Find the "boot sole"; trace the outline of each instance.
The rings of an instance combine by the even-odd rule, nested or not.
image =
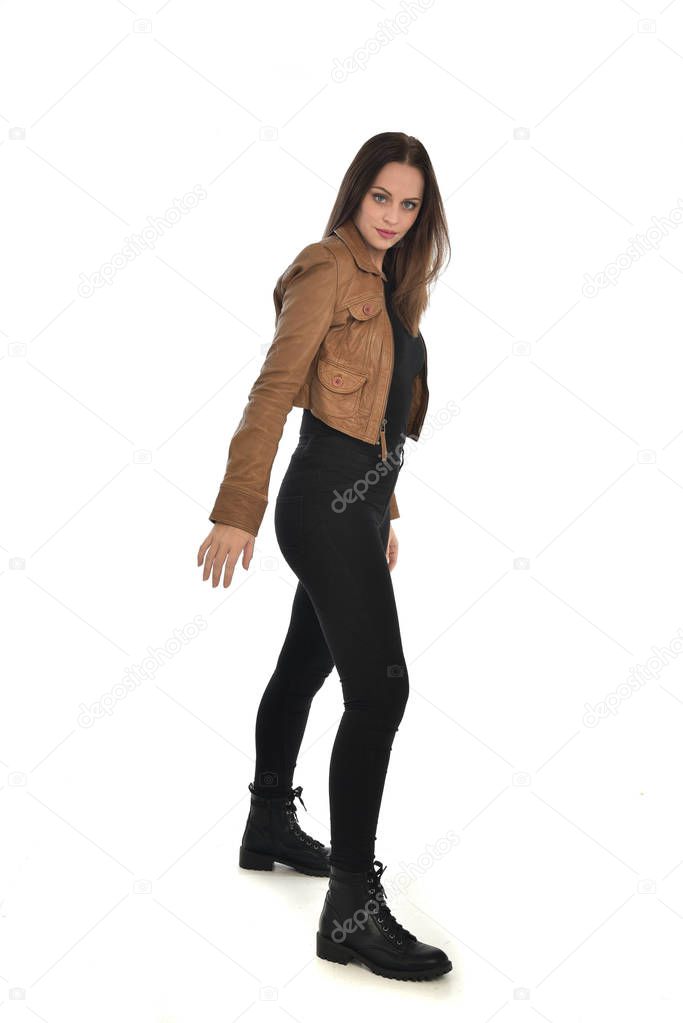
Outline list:
[[[241,846],[239,853],[239,866],[245,869],[260,870],[273,870],[275,861],[287,866],[301,873],[311,876],[325,876],[329,877],[329,867],[325,870],[318,870],[312,867],[302,865],[286,859],[277,859],[270,855],[253,852]]]
[[[361,953],[325,937],[318,931],[316,938],[316,949],[318,957],[338,964],[347,965],[351,962],[357,961],[368,967],[374,974],[392,979],[416,981],[434,979],[452,970],[452,965],[450,961],[421,970],[399,971],[379,966]]]

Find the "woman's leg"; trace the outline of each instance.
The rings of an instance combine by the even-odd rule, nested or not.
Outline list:
[[[363,870],[372,863],[379,811],[393,739],[404,713],[409,686],[392,583],[386,559],[388,511],[378,526],[377,509],[358,501],[350,503],[338,514],[323,495],[305,495],[300,509],[293,498],[276,505],[275,524],[282,552],[308,593],[341,679],[344,710],[332,752],[329,783],[332,847],[330,863],[348,870]],[[302,518],[315,525],[302,530]]]
[[[312,699],[334,667],[334,662],[321,629],[316,613],[303,585],[299,582],[295,591],[289,627],[274,672],[263,694],[257,714],[255,734],[256,756],[254,791],[261,795],[286,795],[292,787],[294,769],[308,718]]]

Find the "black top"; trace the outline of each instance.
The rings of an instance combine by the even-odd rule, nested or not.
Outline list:
[[[419,336],[411,335],[394,312],[391,297],[393,289],[387,280],[384,285],[386,305],[392,325],[394,344],[394,366],[385,415],[387,421],[385,429],[386,435],[387,453],[403,445],[412,395],[413,378],[422,370],[424,363],[423,343]]]
[[[385,303],[391,321],[394,349],[393,373],[387,400],[385,433],[388,463],[392,468],[402,462],[402,454],[412,394],[413,379],[422,369],[424,362],[423,343],[418,336],[412,336],[394,313],[391,298],[393,289],[387,280],[384,284]],[[300,430],[301,434],[318,433],[341,433],[313,415],[309,409],[304,409]],[[349,437],[348,444],[365,446],[365,442]],[[381,458],[381,444],[377,443],[377,456]],[[394,458],[390,457],[392,451],[396,452]]]

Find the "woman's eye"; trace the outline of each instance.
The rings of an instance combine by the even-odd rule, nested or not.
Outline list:
[[[417,204],[411,200],[405,200],[405,203],[409,204],[407,208],[411,211],[415,208]],[[381,199],[383,200],[387,197],[380,193],[373,193],[373,200]]]

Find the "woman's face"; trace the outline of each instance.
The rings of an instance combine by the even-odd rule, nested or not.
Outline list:
[[[381,168],[352,219],[372,252],[380,269],[384,252],[393,246],[410,230],[418,215],[422,200],[424,181],[422,172],[417,167],[397,162],[389,162]]]

